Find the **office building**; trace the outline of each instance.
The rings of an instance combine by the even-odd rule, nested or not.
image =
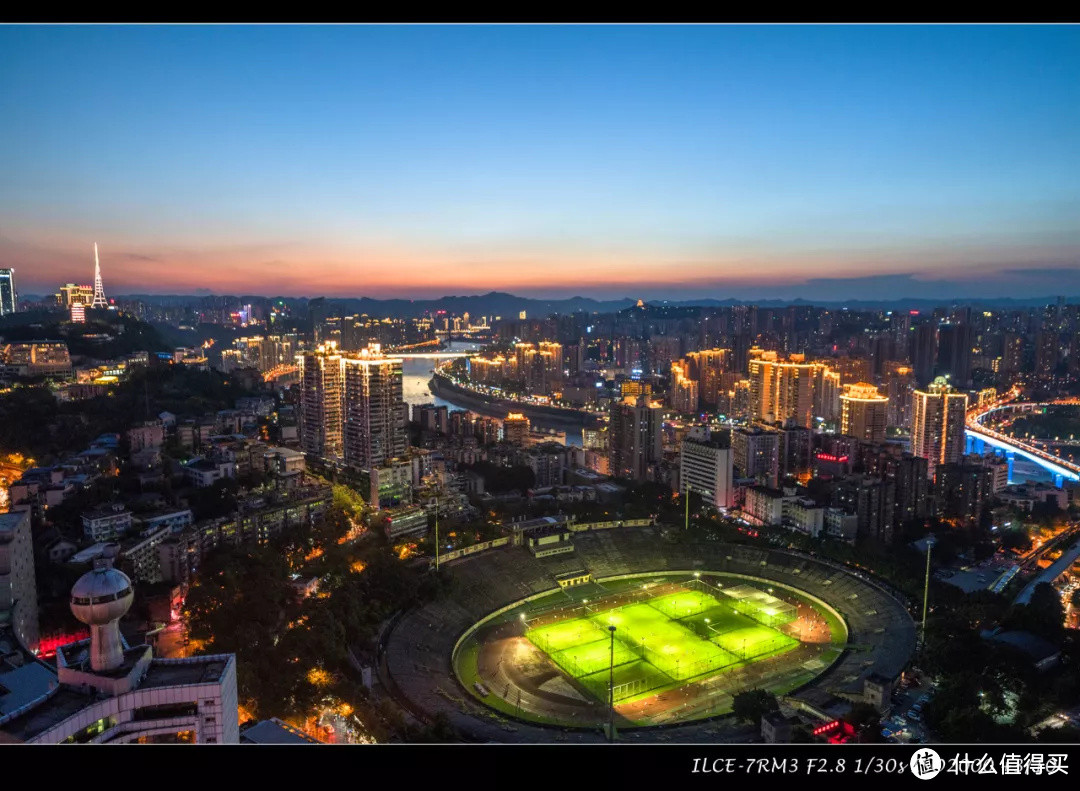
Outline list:
[[[926,390],[915,390],[913,394],[913,412],[911,438],[912,454],[927,459],[929,477],[934,478],[937,465],[960,461],[965,451],[965,419],[968,397],[950,386],[944,378],[938,377]]]
[[[690,490],[701,495],[712,505],[717,508],[729,508],[732,504],[732,452],[730,446],[715,439],[698,440],[687,438],[681,444],[679,466],[680,477],[678,491],[683,492]]]
[[[11,314],[16,312],[18,303],[18,299],[15,281],[15,268],[0,268],[0,316]]]

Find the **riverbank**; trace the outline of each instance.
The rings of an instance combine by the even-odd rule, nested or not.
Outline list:
[[[504,418],[510,412],[521,413],[538,424],[553,426],[571,426],[585,428],[593,428],[600,425],[600,419],[592,414],[584,411],[558,407],[529,404],[478,393],[456,384],[444,376],[434,375],[428,383],[430,391],[439,398],[452,402],[472,411],[493,417]]]

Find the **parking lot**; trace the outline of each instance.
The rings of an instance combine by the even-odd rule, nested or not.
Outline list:
[[[882,732],[884,737],[893,743],[926,743],[931,741],[929,733],[922,723],[922,707],[932,695],[932,688],[926,680],[919,686],[899,687],[892,697],[890,715],[882,719]]]

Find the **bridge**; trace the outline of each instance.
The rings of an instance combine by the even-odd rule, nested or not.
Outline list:
[[[447,352],[428,352],[404,353],[386,352],[387,357],[402,359],[440,359],[463,358],[474,356],[480,353],[479,351],[461,351]]]
[[[1053,404],[1080,404],[1080,398],[1065,398],[1043,403],[1018,402],[1013,400],[1019,396],[1019,392],[1015,387],[996,401],[969,409],[966,418],[966,434],[969,442],[978,453],[980,445],[988,445],[1005,453],[1010,457],[1018,455],[1035,463],[1054,475],[1056,485],[1061,486],[1064,480],[1080,481],[1080,465],[1049,452],[1039,446],[1040,440],[1019,439],[983,425],[988,416],[1004,411],[1031,412]]]

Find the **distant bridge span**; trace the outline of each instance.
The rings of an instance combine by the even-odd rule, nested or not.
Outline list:
[[[474,356],[480,353],[479,351],[456,351],[452,352],[432,352],[402,353],[386,352],[386,356],[394,358],[411,359],[439,359],[464,358]]]
[[[1015,411],[1030,411],[1053,404],[1080,404],[1080,399],[1073,397],[1042,403],[1015,402],[1009,399],[1017,397],[1018,393],[1014,388],[1001,399],[988,405],[971,409],[966,416],[966,433],[969,438],[980,441],[1005,451],[1014,453],[1034,462],[1056,476],[1073,481],[1080,481],[1080,465],[1047,452],[1030,442],[1024,441],[987,427],[983,425],[983,420],[992,413],[1004,410]]]

